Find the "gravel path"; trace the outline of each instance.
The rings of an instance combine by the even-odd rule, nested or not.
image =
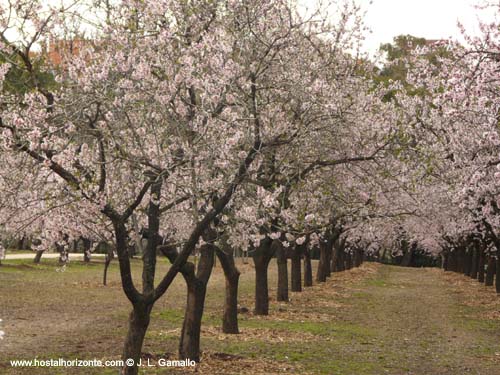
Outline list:
[[[5,259],[8,260],[12,260],[31,259],[35,257],[35,252],[31,253],[24,253],[8,254],[7,252]],[[83,259],[83,253],[69,253],[69,256],[70,260],[73,259]],[[43,254],[42,258],[48,258],[52,259],[57,258],[59,257],[59,253],[47,253]],[[92,257],[103,257],[106,255],[102,254],[93,254]]]

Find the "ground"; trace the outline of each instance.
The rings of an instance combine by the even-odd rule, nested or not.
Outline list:
[[[291,293],[290,303],[271,302],[270,317],[258,317],[252,315],[253,273],[252,265],[237,261],[242,273],[240,288],[240,304],[251,312],[240,314],[241,335],[225,335],[220,332],[221,307],[224,296],[224,283],[220,266],[216,266],[209,285],[202,337],[203,361],[196,371],[202,374],[336,374],[340,375],[417,374],[447,375],[468,374],[500,375],[500,299],[493,290],[461,275],[446,273],[438,269],[413,269],[366,263],[361,268],[333,275],[327,283],[309,288],[301,293]],[[8,361],[12,359],[52,358],[119,359],[130,307],[121,290],[116,262],[111,268],[108,286],[101,286],[102,259],[87,265],[74,261],[65,270],[57,267],[54,259],[47,259],[38,267],[25,260],[8,260],[0,268],[0,316],[5,337],[0,343],[0,374],[116,374],[117,370],[97,368],[73,369],[11,368]],[[154,308],[152,321],[144,347],[144,358],[175,358],[185,302],[185,286],[182,278],[177,278],[171,288]],[[195,370],[142,369],[143,374],[189,373]],[[273,262],[270,267],[270,285],[276,286],[276,267]],[[140,264],[137,260],[133,266],[135,279],[140,281]],[[158,275],[163,274],[169,265],[161,259]],[[269,295],[274,298],[276,288],[272,288]]]

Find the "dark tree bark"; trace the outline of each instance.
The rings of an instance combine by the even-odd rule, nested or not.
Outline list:
[[[331,272],[335,272],[335,266],[334,264],[338,258],[338,254],[334,254],[334,247],[338,240],[342,232],[340,228],[331,225],[325,233],[325,237],[320,243],[319,250],[320,248],[320,259],[318,264],[318,268],[316,278],[317,282],[322,282],[326,281],[326,278],[331,276]],[[335,258],[335,261],[332,260]]]
[[[384,246],[382,253],[379,259],[380,262],[382,263],[386,263],[387,261],[387,254],[388,250],[387,247]]]
[[[28,249],[28,238],[24,235],[17,241],[16,248],[18,250],[24,250]]]
[[[449,259],[449,255],[446,249],[441,256],[442,258],[442,267],[445,272],[448,271],[449,271],[449,262],[448,264]]]
[[[138,369],[137,364],[141,356],[141,351],[144,339],[150,320],[150,313],[155,301],[155,291],[154,282],[156,263],[157,245],[159,245],[159,228],[160,212],[159,205],[155,203],[151,200],[147,209],[149,237],[147,246],[143,255],[142,286],[142,294],[135,287],[131,276],[130,257],[130,250],[128,233],[124,222],[121,217],[113,222],[115,233],[116,245],[117,251],[123,290],[132,304],[133,308],[129,320],[129,328],[126,339],[122,356],[122,360],[131,359],[134,361],[134,365],[125,367],[121,370],[124,375],[134,375],[138,374]],[[157,179],[150,185],[150,190],[151,196],[159,200],[162,183],[161,179]],[[109,263],[113,256],[111,246],[108,252]],[[106,264],[105,269],[104,283],[106,281],[108,263]]]
[[[311,250],[307,248],[307,245],[304,251],[304,287],[311,287],[313,284],[312,268],[311,259]]]
[[[493,286],[494,282],[494,278],[496,271],[496,260],[490,253],[489,257],[488,255],[487,268],[485,280],[485,286]]]
[[[127,242],[127,232],[124,222],[117,220],[113,222],[115,233],[116,244],[119,256],[121,280],[123,289],[127,297],[132,304],[133,308],[129,320],[129,326],[122,354],[122,360],[131,359],[135,363],[131,366],[122,367],[121,374],[126,375],[138,375],[138,369],[137,364],[140,360],[141,350],[144,339],[149,323],[151,309],[154,301],[146,301],[134,286],[132,281],[130,264],[128,258],[126,242]]]
[[[333,243],[333,248],[332,252],[330,268],[331,268],[331,272],[338,272],[338,263],[339,249],[341,240],[337,239],[338,240]]]
[[[417,244],[413,243],[408,246],[407,245],[407,250],[404,254],[401,262],[401,266],[405,267],[409,267],[412,263],[413,255]]]
[[[272,241],[270,238],[266,237],[260,243],[253,253],[253,259],[255,267],[256,276],[255,281],[255,308],[254,313],[257,315],[268,315],[269,311],[269,302],[268,279],[268,267],[275,250],[271,245]]]
[[[500,279],[499,275],[500,271],[500,251],[497,247],[496,262],[496,276],[495,283],[496,291],[499,295],[500,293]]]
[[[144,340],[150,321],[150,313],[152,308],[152,304],[136,303],[129,317],[129,326],[126,338],[122,355],[123,359],[134,359],[134,366],[125,366],[122,370],[122,374],[127,375],[134,375],[138,374],[138,370],[136,366],[141,357],[141,352]]]
[[[500,271],[500,239],[495,232],[490,224],[487,220],[483,220],[483,223],[488,231],[491,239],[496,248],[496,252],[494,256],[490,253],[489,255],[487,272],[485,284],[488,286],[493,284],[493,278],[496,273],[495,289],[497,293],[500,293],[500,279],[498,274]]]
[[[460,245],[457,250],[458,250],[457,255],[457,272],[462,273],[464,273],[465,265],[465,253],[463,245]]]
[[[320,261],[319,259],[316,277],[316,281],[319,282],[326,282],[327,274],[326,266],[324,265],[328,262],[328,258],[327,254],[328,250],[328,246],[327,241],[323,240],[321,241],[320,242]]]
[[[459,272],[460,265],[459,264],[460,260],[459,259],[459,252],[458,248],[454,248],[452,252],[451,253],[451,261],[450,266],[452,271],[455,272]]]
[[[449,270],[453,272],[457,272],[457,253],[456,249],[451,249],[448,256],[448,264]]]
[[[204,308],[206,293],[206,287],[212,271],[214,263],[214,245],[206,244],[201,247],[200,256],[196,276],[186,278],[188,291],[187,296],[187,303],[179,347],[179,357],[182,359],[190,359],[196,362],[200,362],[200,340],[201,324]]]
[[[485,262],[484,245],[481,244],[479,251],[478,273],[478,281],[482,283],[485,281]]]
[[[345,237],[341,239],[336,239],[338,240],[334,242],[334,247],[332,259],[332,271],[335,272],[339,272],[343,270],[344,270],[343,261],[343,255],[345,247],[346,241],[346,237]]]
[[[337,266],[338,272],[341,272],[346,270],[346,253],[345,249],[346,241],[343,241],[338,253],[338,257]]]
[[[200,251],[201,255],[198,264],[198,271],[195,273],[196,266],[191,262],[187,262],[181,267],[180,272],[185,279],[188,291],[186,307],[179,346],[179,357],[182,359],[191,359],[195,361],[199,361],[200,351],[200,342],[201,320],[203,316],[203,312],[206,290],[205,278],[208,283],[213,266],[215,245],[204,245]],[[177,259],[179,255],[174,247],[167,244],[157,247],[168,259],[173,264]],[[213,264],[210,268],[210,262]]]
[[[350,270],[352,267],[352,255],[351,251],[347,251],[345,257],[346,260],[345,263],[346,264],[345,267],[346,270]]]
[[[472,268],[472,251],[471,249],[466,247],[465,249],[464,256],[464,275],[466,276],[470,276]]]
[[[278,272],[277,298],[277,301],[289,301],[288,290],[288,274],[287,255],[285,250],[280,240],[274,240],[271,246],[274,247],[274,252],[275,250]]]
[[[479,255],[478,250],[476,245],[474,244],[472,248],[471,263],[470,277],[473,279],[477,279],[478,273],[478,257]]]
[[[333,256],[333,245],[335,240],[333,234],[331,234],[327,237],[326,246],[326,254],[325,265],[324,263],[326,278],[331,277],[332,270],[331,267],[331,260]]]
[[[104,271],[103,274],[103,285],[106,286],[107,284],[107,279],[108,269],[111,262],[114,258],[114,252],[112,247],[110,246],[109,245],[107,253],[105,257]]]
[[[36,264],[39,264],[41,260],[42,256],[44,252],[44,250],[40,250],[36,251],[36,254],[33,262]]]
[[[214,248],[219,260],[225,276],[225,300],[223,312],[223,317],[222,332],[230,334],[239,334],[237,311],[238,309],[238,286],[240,273],[236,267],[234,260],[232,249],[227,247],[223,250],[217,247]]]
[[[301,261],[303,250],[304,244],[302,245],[295,245],[291,253],[291,291],[296,292],[302,292],[302,283],[301,276],[302,272],[301,267]]]
[[[355,267],[359,267],[362,263],[362,250],[358,248],[355,248],[354,251],[354,265]]]

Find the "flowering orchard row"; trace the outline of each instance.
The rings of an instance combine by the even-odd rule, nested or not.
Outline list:
[[[280,299],[287,300],[287,258],[292,260],[292,289],[301,290],[301,263],[304,259],[305,282],[312,283],[310,252],[317,248],[320,254],[317,281],[324,281],[331,271],[361,264],[364,252],[371,256],[383,249],[419,246],[435,256],[472,232],[493,250],[499,225],[496,185],[500,139],[498,135],[498,25],[482,25],[484,35],[463,46],[452,41],[441,47],[446,53],[430,55],[430,50],[418,49],[398,62],[408,70],[407,78],[380,82],[376,66],[358,52],[366,30],[359,7],[339,0],[326,7],[301,13],[294,1],[247,0],[218,2],[213,0],[144,2],[139,0],[93,1],[80,0],[56,7],[37,0],[9,1],[0,6],[0,81],[2,85],[0,111],[0,220],[6,232],[34,237],[39,252],[79,239],[112,243],[117,252],[123,290],[132,307],[123,356],[138,362],[154,303],[163,296],[179,272],[189,288],[179,356],[199,360],[199,336],[205,293],[215,254],[221,261],[227,280],[227,330],[237,332],[236,317],[238,271],[234,265],[233,249],[242,249],[252,255],[256,273],[255,314],[268,314],[267,268],[274,256],[280,266]],[[143,265],[142,282],[131,278],[130,246],[141,248]],[[167,256],[172,264],[167,274],[156,275],[157,256]],[[201,255],[196,269],[188,257],[196,251]],[[137,374],[137,367],[123,368],[124,374]]]

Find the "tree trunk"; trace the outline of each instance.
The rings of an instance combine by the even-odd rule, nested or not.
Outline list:
[[[458,254],[457,252],[458,260],[458,267],[457,272],[462,273],[464,273],[465,263],[465,252],[463,246],[460,246],[458,249]]]
[[[106,286],[107,284],[107,275],[109,266],[114,257],[113,247],[108,247],[108,252],[105,257],[105,261],[103,277],[103,285]]]
[[[484,280],[485,276],[485,258],[484,249],[482,245],[479,251],[478,273],[478,281],[482,283],[486,280]]]
[[[332,271],[335,272],[339,272],[343,270],[344,270],[343,265],[343,253],[344,251],[347,238],[345,237],[341,239],[337,239],[333,244],[334,250],[333,249],[332,264]]]
[[[466,248],[466,251],[464,255],[464,274],[465,276],[469,276],[471,275],[472,265],[472,250]]]
[[[485,282],[485,286],[493,286],[494,282],[494,278],[496,271],[496,259],[490,254],[488,257],[487,269],[486,274]]]
[[[407,251],[404,253],[403,258],[401,262],[401,266],[405,267],[409,267],[411,265],[414,251],[415,249],[415,245],[413,244],[409,244],[409,246],[407,246]]]
[[[89,263],[90,261],[90,253],[92,244],[90,240],[86,238],[82,238],[84,255],[84,261],[85,263]]]
[[[296,292],[302,292],[302,283],[301,276],[302,272],[301,267],[301,259],[302,255],[303,245],[295,245],[291,253],[291,291]]]
[[[446,253],[442,254],[442,267],[445,272],[448,271],[449,271],[449,254],[448,252],[444,252]]]
[[[65,265],[69,260],[69,254],[68,247],[67,243],[63,242],[63,244],[56,242],[55,245],[56,249],[59,253],[59,257],[58,261],[59,265]]]
[[[310,249],[306,248],[304,252],[304,287],[311,287],[313,284],[312,269],[311,258]]]
[[[352,267],[352,255],[350,251],[347,251],[345,257],[346,261],[346,265],[345,266],[346,270],[350,270]]]
[[[155,291],[153,282],[155,273],[154,264],[156,260],[158,228],[159,228],[159,206],[151,199],[148,210],[148,226],[151,232],[152,236],[147,254],[143,257],[142,294],[134,287],[128,251],[126,223],[120,218],[114,218],[113,221],[118,259],[120,266],[120,274],[123,290],[133,306],[133,310],[130,316],[129,323],[129,328],[123,349],[122,358],[125,362],[125,367],[122,368],[122,374],[129,375],[134,375],[138,374],[138,363],[141,358],[141,351],[146,333],[150,320],[150,313],[155,301]],[[161,186],[161,180],[153,183],[151,187],[151,191],[152,197],[159,199],[159,190]],[[111,247],[108,254],[109,262],[113,255],[113,251]],[[106,281],[107,269],[108,263],[105,269],[104,283]],[[127,361],[133,361],[132,367]],[[160,291],[159,295],[164,294]]]
[[[130,314],[129,321],[129,327],[124,346],[122,357],[123,361],[129,360],[133,360],[132,366],[124,366],[121,373],[124,375],[138,375],[138,369],[137,364],[139,363],[141,356],[141,352],[144,339],[150,320],[150,314],[152,305],[148,305],[136,304]]]
[[[41,258],[44,252],[44,250],[39,250],[37,251],[36,252],[36,256],[35,254],[34,262],[35,264],[39,264],[41,260]]]
[[[321,241],[320,244],[320,259],[318,263],[318,265],[316,279],[317,282],[326,282],[327,274],[325,264],[328,260],[327,253],[328,247],[326,241]]]
[[[206,287],[212,271],[214,262],[214,245],[208,244],[202,245],[196,276],[186,279],[188,289],[187,298],[187,302],[179,347],[179,355],[180,359],[190,359],[196,362],[200,362],[200,340],[201,324],[203,313],[206,294]]]
[[[16,249],[19,250],[25,250],[25,240],[26,236],[24,234],[18,241],[16,245]]]
[[[496,260],[496,276],[495,283],[496,291],[499,295],[500,293],[500,279],[499,275],[500,271],[500,250],[497,249]]]
[[[339,273],[340,272],[345,271],[346,267],[346,258],[345,245],[345,241],[340,247],[338,254],[337,268]]]
[[[384,247],[382,254],[379,259],[379,260],[381,263],[385,263],[386,261],[387,247]]]
[[[288,290],[288,272],[287,257],[286,252],[280,240],[274,240],[272,246],[275,247],[276,256],[278,272],[277,298],[277,301],[289,301]]]
[[[354,265],[355,267],[359,267],[361,265],[362,261],[362,251],[360,249],[356,248],[354,251]]]
[[[455,248],[454,248],[450,255],[451,255],[450,262],[450,267],[451,271],[456,272],[458,272],[459,266],[459,261],[458,250]]]
[[[471,264],[470,277],[473,279],[477,279],[478,273],[478,251],[476,246],[474,246],[472,250]]]
[[[223,270],[225,278],[225,301],[223,311],[223,320],[222,329],[223,333],[232,334],[239,334],[237,311],[238,305],[238,286],[240,274],[235,265],[232,249],[228,248],[222,250],[215,246],[215,251]]]
[[[331,272],[338,272],[338,261],[340,244],[341,240],[334,241],[332,255],[331,259],[331,263],[330,268],[331,268]]]
[[[331,277],[332,270],[331,267],[331,260],[333,256],[333,241],[331,237],[327,239],[326,244],[326,256],[325,265],[324,263],[326,278]]]
[[[255,267],[256,276],[255,281],[255,308],[254,313],[257,315],[268,315],[269,311],[268,270],[268,266],[273,254],[274,249],[271,245],[272,242],[270,238],[266,237],[261,241],[259,245],[255,250],[253,255],[253,259]]]
[[[255,315],[268,315],[269,311],[268,281],[267,266],[269,265],[262,261],[260,261],[255,263],[255,270],[256,274],[255,285],[255,307],[254,311]]]
[[[456,272],[458,272],[459,266],[459,261],[458,250],[455,248],[453,248],[453,250],[451,253],[450,263],[450,267],[451,271]]]

